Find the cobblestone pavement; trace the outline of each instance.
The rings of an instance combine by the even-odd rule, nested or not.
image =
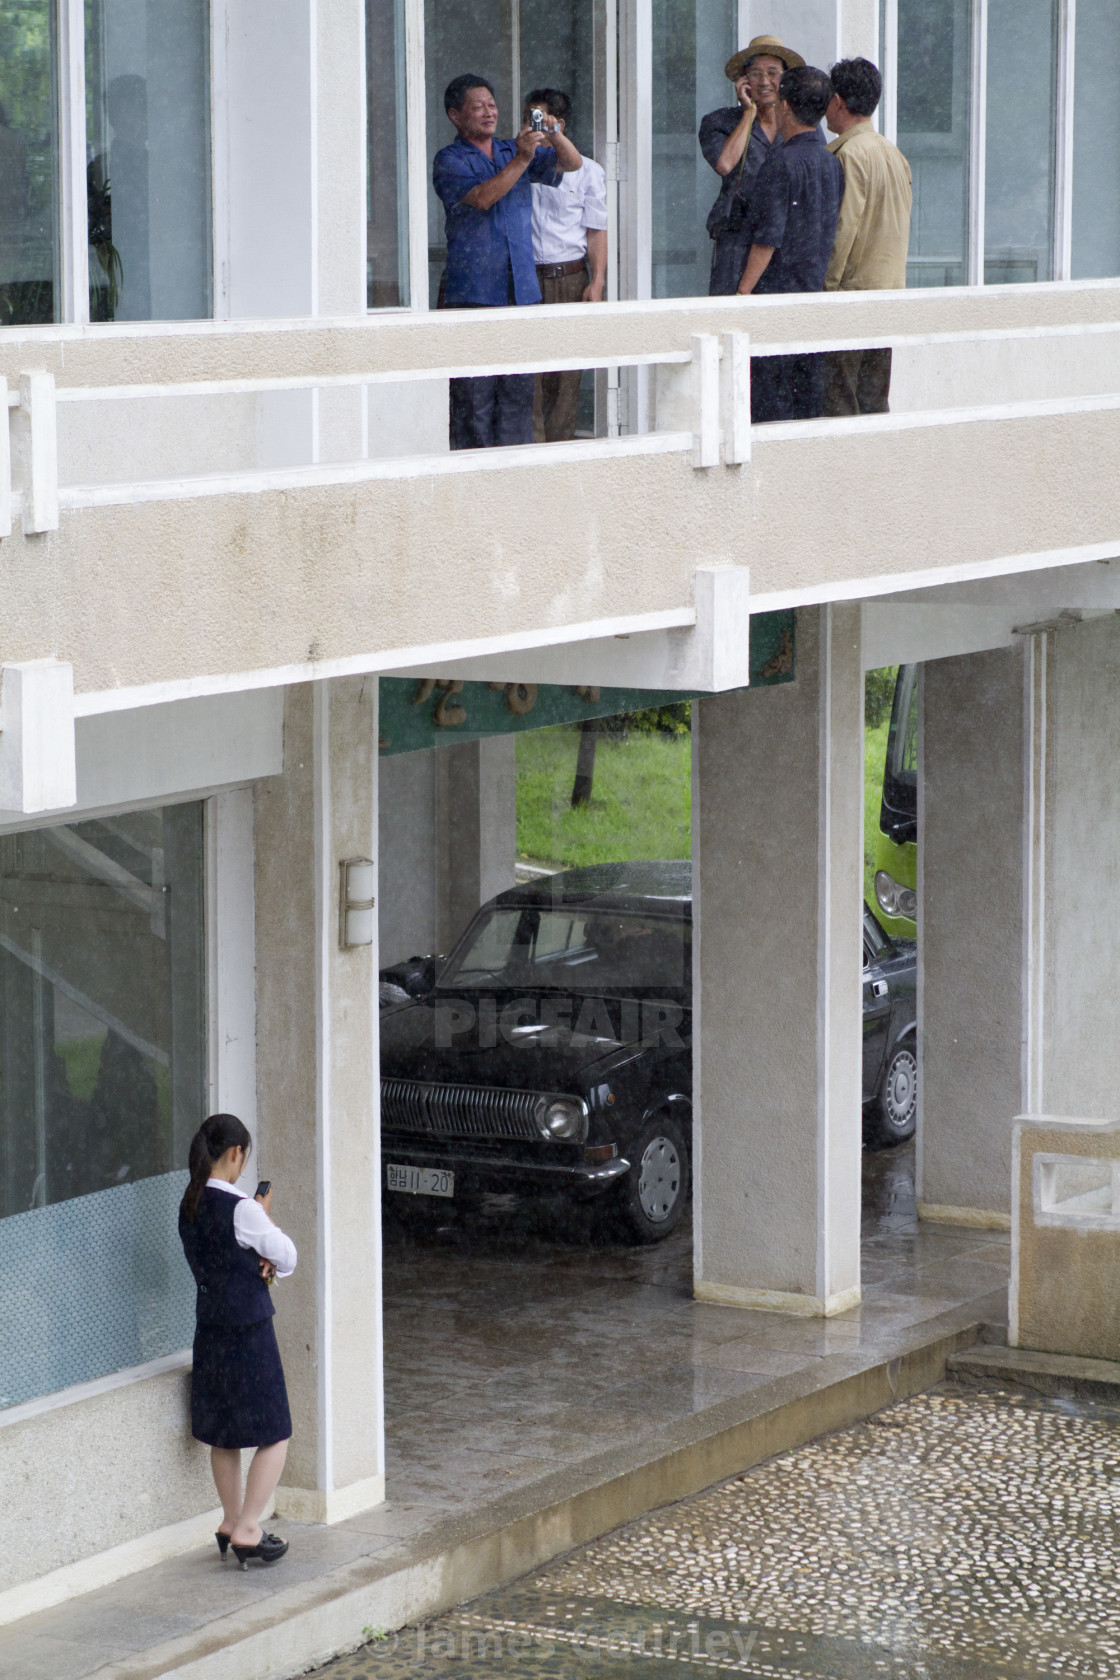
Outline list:
[[[423,1628],[383,1637],[316,1672],[319,1680],[414,1680],[426,1676],[494,1676],[496,1680],[667,1680],[718,1672],[776,1680],[1117,1680],[1120,1664],[1120,1409],[946,1383],[851,1428],[775,1458],[710,1491],[661,1510]]]

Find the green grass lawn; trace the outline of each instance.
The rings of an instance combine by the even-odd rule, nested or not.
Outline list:
[[[691,787],[691,742],[689,737],[633,732],[626,741],[598,738],[592,804],[572,810],[570,802],[579,736],[579,728],[560,726],[517,736],[517,856],[570,867],[617,860],[690,857]]]
[[[592,804],[573,810],[570,803],[579,735],[578,727],[561,726],[517,736],[517,856],[568,868],[619,859],[684,858],[691,856],[691,737],[633,731],[626,740],[598,739]],[[873,904],[872,880],[889,721],[885,718],[878,727],[865,730],[864,892]]]

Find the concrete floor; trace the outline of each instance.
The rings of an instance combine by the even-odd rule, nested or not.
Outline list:
[[[142,1680],[165,1674],[240,1676],[295,1673],[307,1663],[288,1662],[287,1620],[330,1602],[372,1606],[329,1624],[332,1650],[357,1642],[364,1621],[381,1619],[378,1581],[410,1568],[414,1582],[465,1535],[477,1547],[511,1521],[531,1521],[575,1490],[631,1483],[638,1456],[654,1460],[752,1413],[766,1417],[865,1365],[898,1359],[945,1327],[1001,1319],[1006,1299],[1008,1240],[1000,1233],[918,1225],[914,1212],[912,1148],[865,1158],[864,1303],[827,1323],[697,1304],[690,1297],[690,1238],[687,1229],[653,1249],[631,1249],[557,1213],[499,1203],[471,1223],[443,1213],[420,1229],[389,1222],[385,1263],[388,1501],[378,1509],[329,1529],[284,1524],[293,1546],[281,1565],[242,1573],[219,1563],[216,1550],[201,1549],[0,1630],[0,1680]],[[481,1590],[478,1576],[444,1604]]]
[[[913,1145],[864,1157],[863,1301],[860,1307],[827,1322],[703,1305],[691,1299],[691,1228],[686,1223],[666,1243],[642,1250],[602,1235],[593,1207],[579,1210],[495,1198],[489,1215],[460,1216],[452,1207],[387,1230],[385,1305],[388,1490],[395,1507],[419,1521],[475,1504],[662,1425],[820,1364],[832,1353],[874,1349],[899,1331],[1006,1287],[1010,1239],[1001,1232],[917,1225],[913,1187]]]

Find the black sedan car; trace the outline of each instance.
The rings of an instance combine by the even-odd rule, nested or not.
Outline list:
[[[480,910],[436,974],[420,960],[383,975],[381,1035],[382,1143],[386,1193],[469,1199],[485,1191],[562,1192],[575,1198],[609,1197],[637,1240],[650,1242],[670,1234],[688,1203],[691,1145],[691,868],[687,862],[635,862],[573,870],[502,893]],[[900,1141],[913,1133],[916,1098],[914,946],[892,941],[865,907],[863,972],[865,1139],[872,1147]]]

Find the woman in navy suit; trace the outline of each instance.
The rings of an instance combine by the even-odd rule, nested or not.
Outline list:
[[[216,1538],[223,1560],[230,1544],[243,1570],[251,1557],[272,1563],[287,1553],[288,1542],[263,1531],[259,1522],[283,1470],[291,1428],[286,1386],[272,1321],[275,1311],[269,1286],[274,1277],[287,1277],[296,1267],[296,1248],[270,1219],[271,1191],[252,1199],[237,1187],[251,1148],[251,1137],[241,1121],[228,1113],[209,1116],[191,1142],[189,1160],[191,1179],[180,1206],[179,1233],[197,1288],[191,1400],[193,1435],[211,1447],[212,1471],[224,1514]],[[241,1450],[256,1448],[242,1492]]]

